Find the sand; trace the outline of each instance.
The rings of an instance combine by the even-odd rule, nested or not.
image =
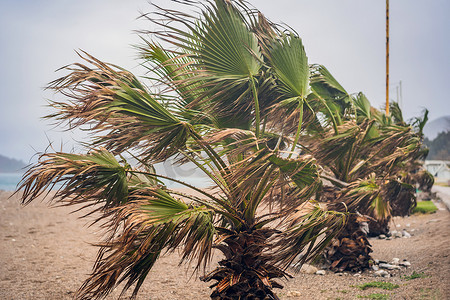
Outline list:
[[[50,208],[44,203],[37,201],[25,207],[21,207],[17,197],[8,198],[12,193],[0,191],[0,299],[14,300],[25,299],[72,299],[74,294],[91,270],[96,254],[97,248],[91,245],[99,240],[100,234],[97,227],[86,227],[86,220],[79,219],[80,213],[70,214],[72,208],[63,207]],[[414,235],[410,238],[402,238],[390,240],[370,239],[374,249],[373,257],[380,260],[390,261],[395,257],[406,259],[411,263],[411,267],[394,272],[391,278],[375,278],[371,272],[365,272],[359,276],[348,274],[340,276],[329,272],[325,275],[305,274],[297,274],[294,279],[283,282],[285,288],[277,291],[281,299],[354,299],[376,293],[389,295],[390,299],[450,299],[450,213],[444,209],[434,214],[395,218],[394,228],[398,224],[400,229],[406,228]],[[164,300],[193,299],[208,299],[210,292],[208,285],[200,281],[197,275],[193,275],[191,266],[178,266],[179,258],[178,253],[172,253],[161,258],[149,275],[139,294],[138,299]],[[356,286],[371,281],[385,281],[398,284],[399,288],[389,291],[376,288],[361,290]],[[424,273],[427,277],[409,280],[403,277],[414,272]],[[121,291],[117,290],[107,299],[117,299]]]

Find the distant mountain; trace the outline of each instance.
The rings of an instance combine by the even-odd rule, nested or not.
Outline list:
[[[440,132],[435,139],[431,140],[431,141],[427,138],[424,139],[424,141],[425,145],[429,148],[429,152],[427,158],[429,160],[443,160],[450,161],[450,131],[445,131],[447,132]]]
[[[435,139],[438,135],[439,133],[443,132],[450,131],[450,116],[444,116],[432,121],[430,121],[425,125],[424,130],[424,134],[430,141]]]
[[[22,171],[20,170],[26,166],[26,165],[23,161],[10,158],[0,155],[0,173],[16,173]]]

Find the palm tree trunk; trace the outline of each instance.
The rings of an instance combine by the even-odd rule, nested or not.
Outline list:
[[[340,234],[333,240],[331,244],[324,252],[325,258],[332,271],[337,272],[349,271],[354,272],[362,271],[371,267],[371,261],[373,260],[370,254],[372,251],[372,247],[367,238],[366,232],[362,230],[360,225],[361,221],[357,215],[351,215],[346,226]]]
[[[267,300],[279,300],[272,288],[282,288],[284,287],[272,279],[290,276],[279,268],[271,264],[263,252],[267,246],[267,239],[273,232],[266,230],[255,230],[252,232],[241,232],[230,236],[221,244],[214,246],[224,254],[225,258],[219,262],[219,267],[214,270],[210,273],[200,278],[203,281],[208,282],[212,280],[217,281],[209,287],[214,289],[210,297],[214,300],[231,300],[244,299]]]

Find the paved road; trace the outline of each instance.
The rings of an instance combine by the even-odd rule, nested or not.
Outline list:
[[[436,186],[435,184],[432,188],[432,191],[437,193],[438,196],[442,199],[443,203],[447,206],[448,210],[450,210],[450,187]]]

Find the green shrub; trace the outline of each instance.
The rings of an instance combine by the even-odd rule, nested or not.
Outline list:
[[[418,278],[425,278],[429,276],[427,275],[422,272],[418,273],[415,270],[411,275],[402,277],[407,280],[412,280]]]
[[[437,210],[437,208],[432,201],[419,201],[418,203],[417,201],[417,206],[413,209],[413,213],[423,213],[421,214],[435,213]]]
[[[377,281],[373,282],[365,283],[356,287],[360,288],[362,290],[366,290],[366,289],[374,287],[375,288],[380,288],[386,290],[391,290],[395,289],[399,287],[399,285],[390,283],[391,282],[378,282]]]

